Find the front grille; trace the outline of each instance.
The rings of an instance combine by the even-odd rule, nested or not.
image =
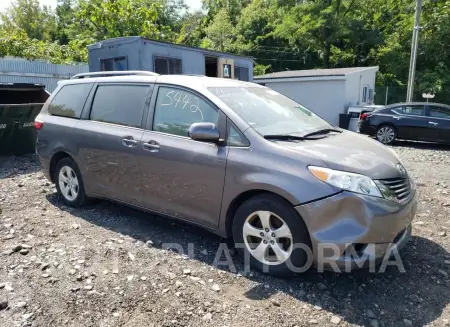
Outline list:
[[[389,191],[388,197],[389,196],[394,197],[397,201],[401,202],[407,199],[409,196],[411,192],[411,186],[409,178],[396,178],[392,179],[389,179],[379,180]]]

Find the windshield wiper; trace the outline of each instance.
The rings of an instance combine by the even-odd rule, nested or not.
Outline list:
[[[275,134],[271,135],[264,135],[264,138],[270,140],[274,139],[275,140],[306,140],[310,138],[308,138],[303,136],[299,136],[288,134]]]
[[[323,129],[319,130],[309,133],[306,134],[301,137],[305,137],[303,138],[316,135],[331,133],[330,132],[342,133],[342,131],[337,129],[327,128],[328,129]]]

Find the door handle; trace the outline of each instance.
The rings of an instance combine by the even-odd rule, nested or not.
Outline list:
[[[399,120],[402,118],[398,116],[393,116],[394,119]]]
[[[438,123],[434,122],[429,122],[429,124],[432,124],[434,126],[438,125]]]
[[[156,152],[160,149],[160,145],[157,142],[153,141],[148,141],[150,142],[146,142],[142,143],[143,148],[151,152]]]
[[[138,143],[138,141],[134,139],[130,136],[131,137],[126,137],[122,138],[122,144],[127,147],[135,147]]]

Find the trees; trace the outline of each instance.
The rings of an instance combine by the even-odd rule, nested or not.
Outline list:
[[[275,35],[281,38],[288,40],[290,44],[300,47],[310,62],[322,62],[322,67],[327,68],[338,66],[351,65],[357,63],[358,55],[353,47],[360,37],[354,38],[360,30],[363,23],[354,15],[360,2],[356,0],[321,0],[317,1],[301,1],[293,7],[289,8],[281,24],[276,27]]]
[[[203,0],[203,8],[206,12],[209,21],[213,21],[216,16],[224,9],[229,15],[230,22],[234,25],[237,23],[237,20],[241,13],[244,8],[249,5],[253,1],[247,0]]]
[[[87,61],[87,45],[103,39],[125,36],[138,35],[158,40],[175,41],[181,28],[181,11],[185,6],[183,0],[59,0],[54,11],[40,5],[38,0],[14,0],[11,6],[1,16],[0,30],[2,37],[0,41],[2,48],[1,55],[18,55],[31,59],[46,59],[54,62],[77,61]]]
[[[38,0],[15,0],[7,10],[3,13],[0,16],[2,23],[2,28],[11,32],[18,29],[23,30],[30,38],[45,41],[51,40],[51,34],[55,27],[55,18],[52,14],[49,8],[45,6],[41,7]]]
[[[38,0],[15,0],[7,10],[1,14],[0,35],[0,56],[15,56],[30,59],[44,59],[56,63],[61,63],[75,61],[87,61],[87,50],[84,43],[83,47],[79,47],[76,40],[72,39],[75,33],[69,34],[69,27],[73,23],[74,15],[73,4],[74,0],[59,0],[55,14],[50,8],[40,5]]]
[[[181,27],[176,43],[186,44],[187,45],[200,47],[202,40],[205,36],[205,27],[207,24],[207,19],[201,10],[193,13],[188,13],[182,18],[181,23]]]
[[[417,64],[417,74],[416,87],[421,92],[434,93],[438,94],[434,101],[445,101],[450,102],[450,69],[449,65],[450,59],[450,1],[443,1],[439,2],[429,2],[422,15],[423,20],[421,33],[419,39],[419,54]]]
[[[79,55],[76,49],[69,46],[62,46],[55,42],[48,42],[30,38],[24,30],[19,29],[12,31],[8,31],[0,28],[0,57],[9,56],[13,56],[20,57],[32,60],[39,59],[47,60],[53,63],[65,63],[70,62]],[[80,59],[88,59],[85,57],[80,57]]]
[[[234,28],[231,22],[227,9],[223,8],[217,13],[210,25],[205,28],[205,34],[206,36],[203,40],[201,46],[203,47],[212,49],[220,51],[232,51],[235,35]]]
[[[72,27],[74,23],[75,16],[76,0],[58,0],[57,5],[55,11],[56,28],[51,32],[53,40],[58,42],[64,45],[69,43],[72,39],[76,38],[77,33]]]
[[[255,59],[255,74],[292,69],[380,65],[380,71],[377,76],[377,84],[404,87],[407,81],[414,10],[414,0],[203,0],[203,11],[188,12],[183,0],[58,0],[55,10],[40,6],[38,0],[14,0],[11,7],[1,14],[0,33],[0,55],[22,55],[28,58],[43,58],[54,61],[87,61],[86,45],[108,38],[135,35],[251,56]],[[423,0],[422,29],[420,34],[416,86],[417,91],[437,93],[436,101],[441,98],[450,103],[450,32],[450,0]]]
[[[285,8],[279,6],[280,2],[273,0],[254,0],[243,10],[238,20],[236,27],[236,42],[235,47],[238,52],[244,55],[250,56],[255,58],[255,65],[254,74],[259,74],[272,71],[276,71],[288,69],[295,69],[301,60],[297,47],[291,45],[286,39],[277,37],[274,32],[276,28],[283,21],[286,12]]]
[[[154,39],[173,40],[175,36],[172,31],[170,26],[162,24],[161,14],[164,10],[160,2],[145,0],[80,0],[77,10],[75,14],[76,20],[76,29],[87,39],[97,40],[134,35],[138,35]]]

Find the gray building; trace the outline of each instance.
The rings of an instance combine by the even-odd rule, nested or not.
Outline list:
[[[111,39],[99,42],[88,46],[89,54],[89,70],[92,72],[101,71],[124,70],[143,70],[152,71],[161,74],[186,74],[203,75],[214,77],[234,78],[247,81],[252,81],[253,77],[253,59],[249,57],[245,57],[233,54],[209,50],[176,44],[152,40],[136,36]]]
[[[345,113],[349,106],[357,105],[361,106],[373,104],[376,73],[380,67],[376,66],[374,67],[359,67],[328,69],[322,69],[291,71],[280,72],[258,76],[254,77],[254,82],[264,85],[277,91],[291,98],[310,109],[315,113],[332,124],[338,124],[340,113]]]
[[[68,79],[77,74],[81,73],[85,73],[89,71],[88,64],[55,64],[40,60],[36,60],[32,61],[21,58],[10,57],[0,58],[0,83],[6,84],[9,83],[24,83],[45,85],[47,91],[52,92],[57,87],[58,81]]]

